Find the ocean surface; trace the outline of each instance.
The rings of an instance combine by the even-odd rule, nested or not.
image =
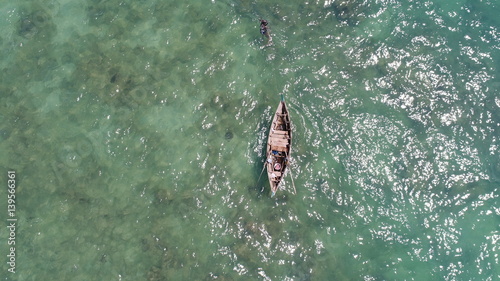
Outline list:
[[[16,273],[9,273],[7,228],[1,227],[1,280],[444,280],[500,280],[500,21],[498,0],[412,1],[377,0],[309,1],[161,1],[39,0],[0,2],[0,80],[0,178],[4,186],[0,191],[0,218],[7,227],[7,172],[16,171]],[[282,189],[271,199],[266,173],[258,180],[263,167],[267,129],[282,92],[289,106],[294,130],[291,167]],[[268,20],[272,37],[270,47],[259,32],[259,18]]]

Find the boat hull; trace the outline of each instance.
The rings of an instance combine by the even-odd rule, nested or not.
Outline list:
[[[289,164],[289,159],[291,151],[292,137],[291,124],[287,106],[283,99],[279,104],[277,109],[273,117],[268,137],[266,153],[266,165],[269,182],[271,190],[271,196],[274,196],[279,189],[286,171],[287,171]]]

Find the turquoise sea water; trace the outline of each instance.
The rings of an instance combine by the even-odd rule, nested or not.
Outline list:
[[[500,3],[496,1],[316,1],[292,3],[288,1],[2,1],[0,7],[1,82],[0,87],[0,174],[6,187],[8,169],[17,171],[16,274],[7,273],[7,233],[3,227],[0,244],[3,280],[500,280],[500,162],[499,123]],[[258,181],[264,159],[264,146],[270,119],[279,101],[279,93],[285,93],[294,127],[293,164],[282,191],[270,199],[266,176]],[[269,21],[274,44],[269,48],[259,33],[259,17]],[[0,216],[7,225],[7,191],[0,189]],[[298,193],[293,194],[292,176]]]

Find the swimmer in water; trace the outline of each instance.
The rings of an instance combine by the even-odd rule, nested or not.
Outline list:
[[[268,22],[266,20],[260,19],[260,33],[265,36],[268,40],[267,46],[268,44],[269,46],[272,42],[272,37],[270,35],[270,30],[268,26]]]

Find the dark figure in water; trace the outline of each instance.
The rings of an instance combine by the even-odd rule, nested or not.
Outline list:
[[[270,30],[268,26],[268,22],[265,20],[261,19],[260,22],[260,33],[265,36],[268,40],[267,46],[271,44],[272,42],[272,37],[270,35]]]

